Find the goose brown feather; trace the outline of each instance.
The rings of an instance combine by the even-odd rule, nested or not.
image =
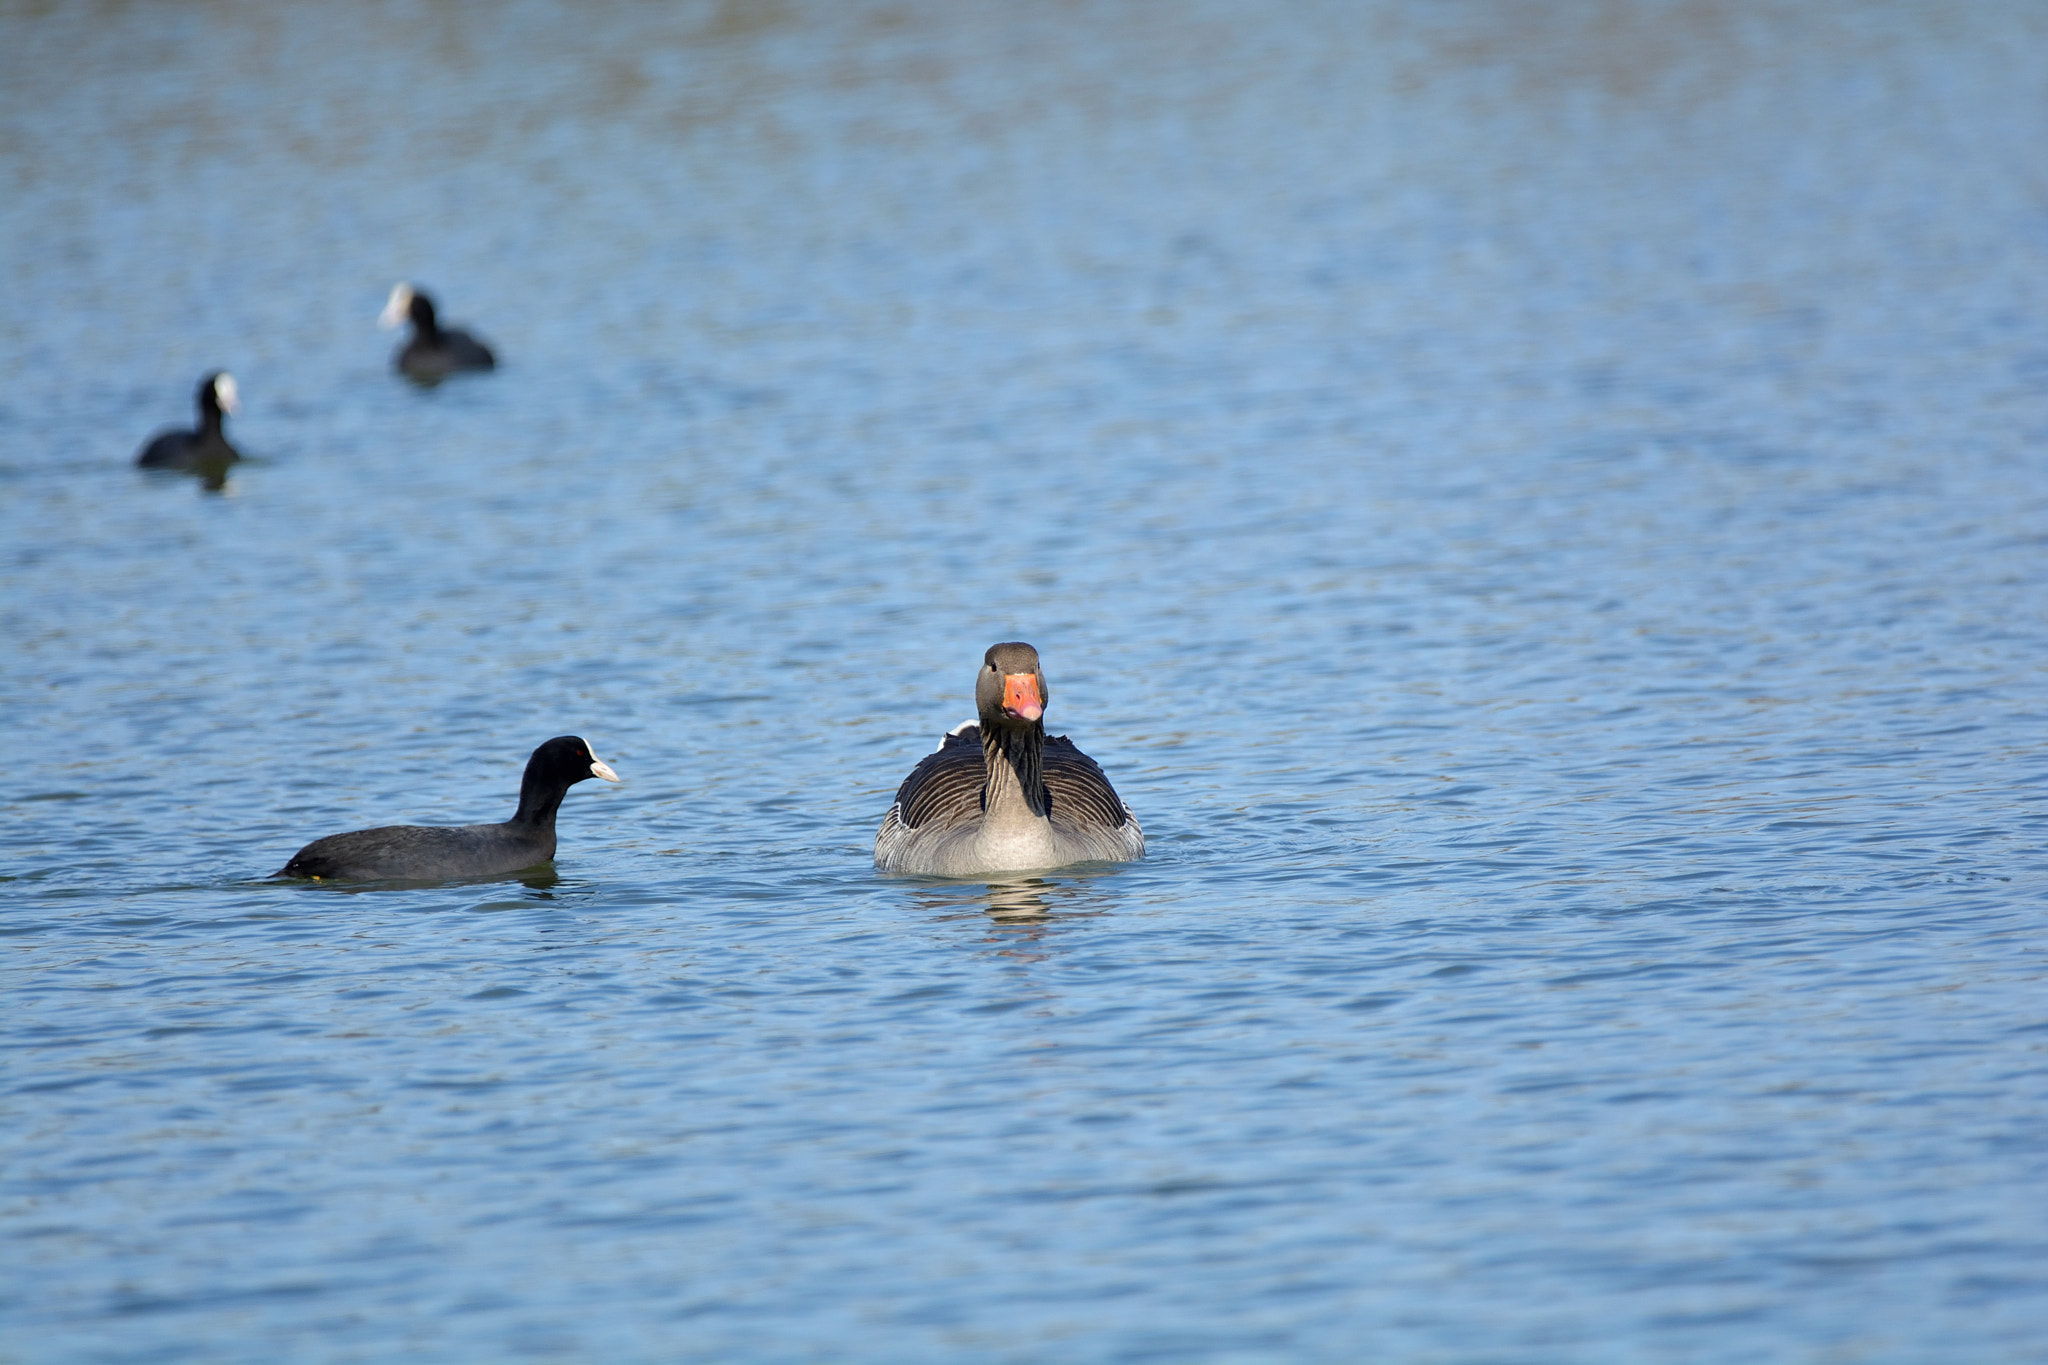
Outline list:
[[[876,837],[875,861],[882,870],[954,877],[1048,868],[1089,861],[1127,861],[1144,856],[1143,831],[1100,767],[1065,736],[1045,736],[1041,716],[1047,694],[1035,649],[1016,642],[991,648],[976,690],[982,719],[957,727],[905,777]]]
[[[920,761],[899,787],[891,813],[905,829],[920,829],[932,824],[954,825],[978,818],[983,810],[986,770],[979,724],[969,723],[946,735],[939,749]],[[1049,814],[1114,829],[1132,821],[1132,816],[1099,766],[1065,736],[1046,736],[1043,749],[1043,779]]]

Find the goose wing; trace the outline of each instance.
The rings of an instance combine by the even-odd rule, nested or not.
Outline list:
[[[1064,736],[1047,736],[1043,749],[1043,777],[1051,798],[1050,807],[1056,817],[1079,825],[1113,829],[1137,822],[1098,765]]]
[[[952,827],[981,817],[982,797],[986,774],[979,725],[969,722],[946,735],[939,748],[919,762],[902,783],[885,821],[885,829],[894,824],[910,830],[929,826]]]

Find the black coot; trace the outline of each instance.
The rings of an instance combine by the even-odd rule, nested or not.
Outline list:
[[[395,286],[379,319],[379,326],[393,329],[409,318],[414,329],[410,340],[395,354],[394,365],[400,372],[417,383],[431,385],[462,371],[486,371],[495,368],[495,359],[489,348],[463,330],[439,326],[434,305],[426,293],[403,281]]]
[[[277,875],[321,879],[379,880],[384,879],[432,880],[509,874],[549,861],[556,851],[555,820],[561,802],[570,786],[594,776],[617,783],[617,773],[595,757],[582,737],[562,736],[547,741],[534,751],[524,773],[517,812],[505,823],[452,827],[394,826],[344,833],[318,839],[302,848]]]
[[[205,475],[216,488],[224,482],[226,469],[241,457],[224,435],[224,417],[240,410],[235,380],[225,372],[213,372],[202,380],[197,388],[198,425],[195,430],[168,429],[153,437],[141,450],[136,461],[139,467],[184,471]]]

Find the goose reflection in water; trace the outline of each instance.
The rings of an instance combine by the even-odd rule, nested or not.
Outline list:
[[[941,920],[985,918],[1006,927],[1029,927],[1042,931],[1057,922],[1106,914],[1086,878],[1052,881],[1040,878],[1022,878],[969,886],[930,886],[919,889],[914,900],[919,909],[935,912]]]

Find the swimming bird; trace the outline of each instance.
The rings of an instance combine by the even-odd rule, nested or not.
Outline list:
[[[556,851],[555,815],[570,786],[593,777],[619,782],[616,772],[595,756],[580,736],[562,736],[548,740],[533,751],[522,778],[518,808],[511,819],[502,823],[461,826],[390,826],[322,837],[301,848],[277,875],[321,879],[394,879],[427,880],[501,875],[516,872],[550,860]]]
[[[495,368],[495,358],[489,348],[464,330],[440,327],[433,302],[426,293],[403,281],[395,285],[378,320],[380,328],[393,329],[409,318],[413,327],[412,337],[394,356],[394,367],[417,383],[431,385],[461,371],[486,371]]]
[[[205,474],[213,487],[224,483],[226,468],[242,457],[224,435],[224,417],[240,410],[237,387],[233,377],[224,371],[207,374],[199,384],[196,397],[199,419],[196,430],[167,429],[153,437],[138,454],[137,466]]]
[[[1053,868],[1087,861],[1129,861],[1144,857],[1143,830],[1096,763],[1064,736],[1047,737],[1042,718],[1050,696],[1036,649],[1025,642],[1006,642],[990,647],[976,681],[978,720],[957,726],[905,779],[876,836],[875,866],[887,872],[959,877]]]

